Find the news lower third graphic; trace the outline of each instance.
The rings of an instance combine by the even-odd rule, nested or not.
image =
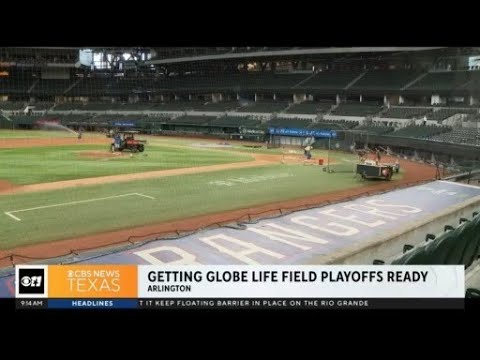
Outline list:
[[[346,309],[415,308],[463,308],[465,289],[464,270],[462,266],[377,266],[373,265],[285,266],[251,266],[245,265],[223,266],[202,266],[100,265],[19,265],[16,269],[16,305],[18,309],[214,309],[218,308],[237,309]]]

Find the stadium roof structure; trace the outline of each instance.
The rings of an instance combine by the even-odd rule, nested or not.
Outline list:
[[[349,54],[374,53],[394,53],[415,52],[446,49],[446,47],[331,47],[329,48],[282,48],[278,49],[272,48],[266,48],[261,50],[238,52],[232,51],[223,53],[187,56],[180,57],[176,56],[160,59],[153,59],[145,63],[149,64],[168,64],[201,61],[223,60],[234,59],[245,59],[260,58],[284,56],[283,57],[309,55]]]

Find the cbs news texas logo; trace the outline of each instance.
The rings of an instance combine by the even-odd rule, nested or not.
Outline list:
[[[18,265],[15,269],[15,285],[16,297],[31,298],[44,298],[48,297],[48,265]]]
[[[16,296],[28,298],[36,297],[61,298],[133,298],[137,297],[137,267],[129,265],[54,265],[46,266],[23,265],[16,267]]]

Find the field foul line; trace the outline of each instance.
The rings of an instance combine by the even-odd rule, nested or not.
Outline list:
[[[17,221],[21,221],[22,220],[17,217],[11,214],[11,212],[5,212],[6,215],[12,218]]]
[[[98,198],[86,200],[76,201],[66,203],[56,204],[24,209],[5,212],[5,216],[6,215],[17,221],[21,221],[21,219],[12,214],[15,213],[35,210],[55,207],[73,205],[83,203],[98,201],[116,198],[131,196],[138,196],[147,198],[152,199],[156,199],[150,196],[139,193],[132,193],[126,194],[121,195]]]

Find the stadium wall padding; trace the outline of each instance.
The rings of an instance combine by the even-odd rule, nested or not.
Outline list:
[[[309,260],[308,264],[372,264],[373,260],[378,259],[389,263],[399,258],[405,244],[414,245],[415,249],[403,255],[407,255],[425,243],[425,236],[429,233],[436,234],[438,239],[446,224],[458,227],[459,218],[465,217],[472,220],[472,213],[480,208],[480,195],[462,203],[445,209],[417,223],[411,223],[408,228],[404,228],[391,232],[386,239],[384,234],[340,251],[328,256],[315,257]],[[476,217],[476,240],[478,244],[477,250],[478,255],[480,244],[480,216]],[[452,253],[447,252],[449,261],[457,261],[459,257]],[[468,250],[468,254],[462,255],[461,258],[467,259],[469,254],[475,252],[475,250]],[[462,245],[463,250],[466,245]]]

